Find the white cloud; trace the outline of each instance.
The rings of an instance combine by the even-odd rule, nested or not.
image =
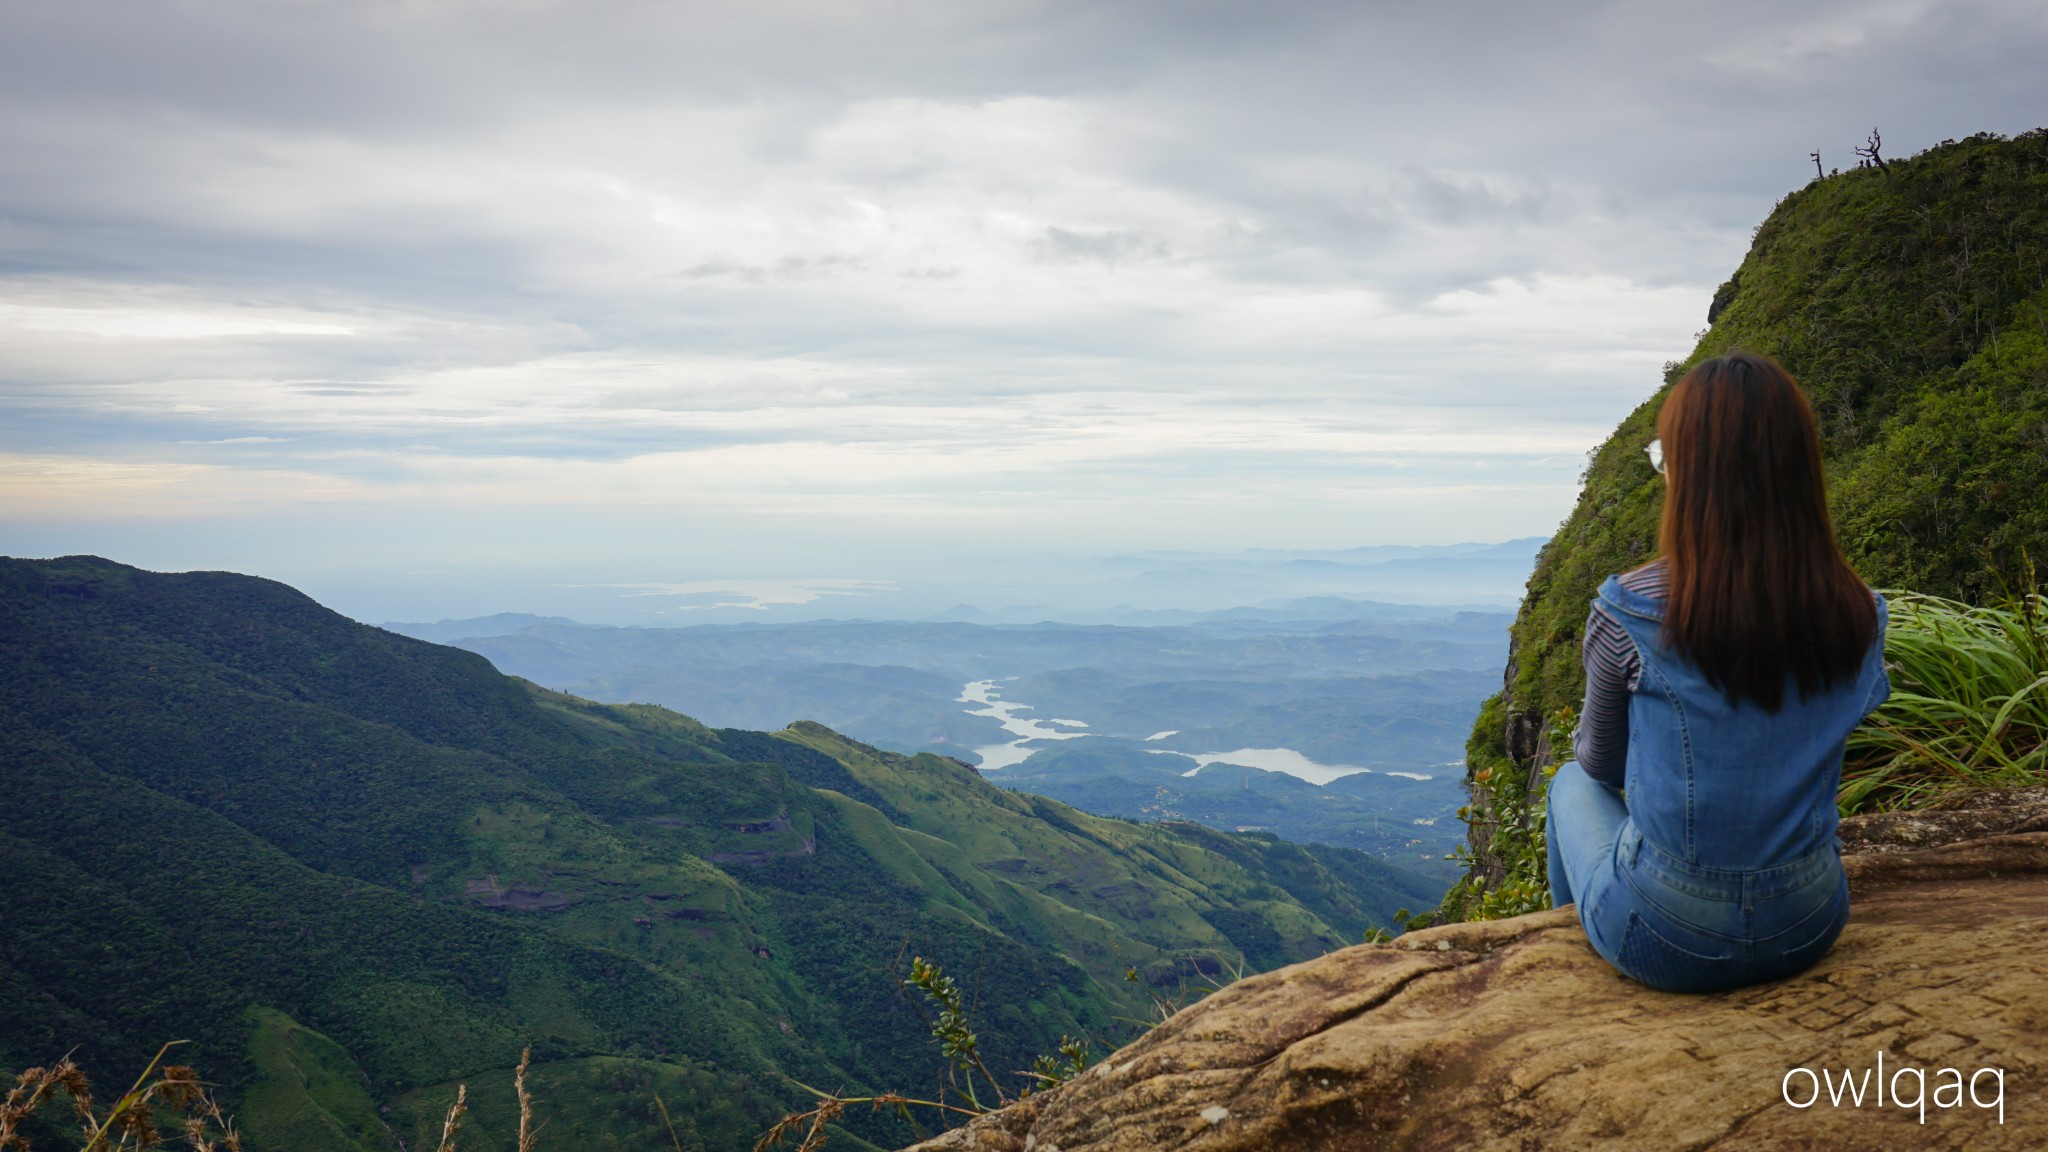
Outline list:
[[[254,508],[319,521],[338,507],[444,518],[446,548],[475,547],[463,526],[489,509],[521,509],[538,541],[615,511],[702,520],[692,555],[741,563],[770,531],[854,554],[1005,538],[1203,546],[1497,537],[1545,533],[1567,509],[1585,450],[1657,385],[1772,201],[1805,179],[1811,147],[1842,155],[1878,120],[1896,153],[1979,129],[2022,130],[2047,96],[2048,17],[2024,3],[1661,3],[1407,7],[885,3],[631,6],[162,6],[109,12],[81,3],[0,15],[0,427],[11,518],[215,516],[225,540]]]
[[[355,334],[355,329],[347,325],[227,309],[208,312],[113,308],[66,308],[0,303],[0,329],[12,328],[31,333],[67,333],[110,338],[176,340],[246,336],[347,336]]]
[[[14,525],[85,520],[218,516],[224,513],[262,513],[286,506],[365,497],[364,487],[346,478],[309,470],[233,467],[176,461],[119,459],[100,456],[36,455],[0,452],[0,501]]]

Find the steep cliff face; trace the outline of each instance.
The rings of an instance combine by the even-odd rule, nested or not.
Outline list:
[[[1579,503],[1540,557],[1515,625],[1501,695],[1487,702],[1468,745],[1471,871],[1445,902],[1442,919],[1508,915],[1542,906],[1541,858],[1530,828],[1545,776],[1584,692],[1578,645],[1592,593],[1606,575],[1644,563],[1653,553],[1662,491],[1643,455],[1665,390],[1697,361],[1739,348],[1772,354],[1802,382],[1819,414],[1839,534],[1850,560],[1873,585],[1975,600],[2025,580],[2026,561],[2048,553],[2048,343],[2048,129],[2009,139],[1986,135],[1944,144],[1914,157],[1818,179],[1784,199],[1757,230],[1751,251],[1710,303],[1708,326],[1690,356],[1667,367],[1665,385],[1628,416],[1591,458]]]
[[[1832,953],[1800,977],[1730,993],[1695,997],[1651,991],[1619,977],[1592,952],[1570,909],[1424,930],[1244,980],[1189,1008],[1072,1082],[918,1146],[924,1152],[1135,1152],[1162,1149],[1474,1150],[1583,1149],[1872,1150],[1901,1148],[2038,1149],[2048,1142],[2048,949],[2048,789],[1993,795],[1947,811],[1853,817],[1846,825],[1856,912]]]

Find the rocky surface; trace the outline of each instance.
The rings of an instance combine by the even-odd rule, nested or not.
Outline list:
[[[1139,1150],[1368,1149],[2040,1149],[2048,1143],[2048,789],[2000,793],[1928,812],[1865,817],[1844,826],[1856,899],[1850,926],[1823,962],[1797,978],[1726,994],[1691,996],[1653,992],[1618,976],[1593,953],[1570,910],[1417,931],[1389,945],[1359,946],[1239,982],[1183,1012],[1073,1082],[917,1146],[926,1152],[1135,1152]],[[1886,1101],[1803,1104],[1819,1082],[1797,1068],[1872,1081],[1882,1053]],[[2003,1069],[2002,1108],[1941,1105],[1954,1068],[1990,1103],[1996,1080],[1981,1068]],[[1925,1077],[1926,1114],[1895,1102],[1914,1095],[1913,1068]]]
[[[1853,817],[1843,822],[1840,835],[1854,870],[1866,866],[1858,858],[1888,855],[1992,836],[2048,831],[2048,788],[2027,788],[1965,793],[1923,809]]]

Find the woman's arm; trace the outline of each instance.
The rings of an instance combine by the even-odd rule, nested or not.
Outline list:
[[[1624,785],[1628,739],[1628,700],[1639,671],[1639,659],[1629,634],[1596,606],[1590,611],[1582,644],[1582,660],[1586,675],[1586,692],[1573,741],[1574,758],[1588,775],[1601,782],[1617,788]]]

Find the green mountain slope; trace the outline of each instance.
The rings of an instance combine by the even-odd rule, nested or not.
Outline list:
[[[550,1148],[667,1147],[652,1094],[669,1101],[687,1148],[741,1148],[800,1095],[785,1078],[838,1088],[936,1092],[943,1064],[892,974],[914,953],[937,959],[972,990],[989,1065],[1019,1070],[1066,1032],[1121,1040],[1153,992],[1228,966],[1270,967],[1349,943],[1433,886],[1359,853],[1091,817],[1055,802],[996,789],[954,760],[890,755],[806,723],[777,734],[711,729],[659,707],[596,705],[499,675],[481,657],[352,623],[278,583],[224,573],[152,574],[94,558],[0,562],[0,1002],[0,1072],[69,1052],[107,1079],[138,1069],[165,1039],[192,1040],[181,1057],[227,1085],[255,1149],[417,1147],[461,1081],[473,1088],[466,1149],[509,1148],[509,1069],[531,1043]],[[847,1125],[882,1143],[909,1136],[892,1119],[848,1115]]]
[[[1852,562],[1871,584],[1974,600],[2022,581],[2027,558],[2048,559],[2048,258],[2048,129],[2006,139],[1988,134],[1945,144],[1914,157],[1818,179],[1783,200],[1757,230],[1749,255],[1714,298],[1708,327],[1689,357],[1668,367],[1665,388],[1703,359],[1740,347],[1774,355],[1801,381],[1818,411],[1840,538]],[[1443,904],[1448,917],[1519,911],[1540,898],[1541,864],[1527,828],[1557,739],[1569,731],[1584,690],[1578,643],[1592,594],[1604,576],[1644,563],[1654,549],[1662,491],[1643,455],[1665,390],[1659,389],[1592,455],[1580,500],[1539,560],[1514,627],[1502,694],[1486,704],[1468,745],[1472,871]]]

